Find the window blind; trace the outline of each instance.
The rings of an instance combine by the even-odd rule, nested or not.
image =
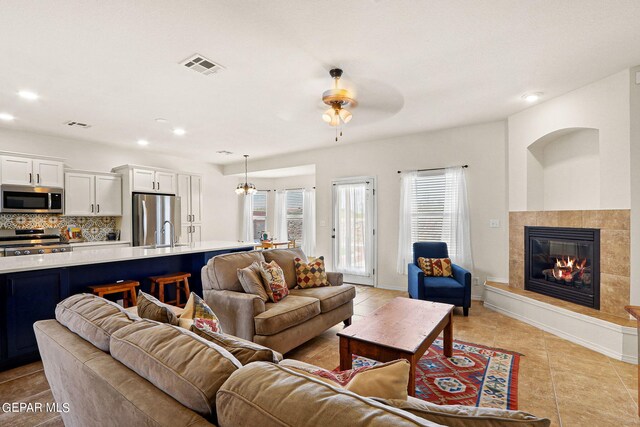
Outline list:
[[[445,202],[445,176],[443,172],[438,171],[423,174],[417,177],[415,181],[415,187],[412,193],[412,199],[411,238],[412,242],[421,241],[442,241],[442,232]]]

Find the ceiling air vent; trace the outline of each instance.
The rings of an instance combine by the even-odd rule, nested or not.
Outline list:
[[[210,60],[199,54],[196,54],[181,62],[180,64],[188,68],[197,72],[205,75],[209,75],[214,74],[221,70],[224,70],[224,67]]]
[[[85,129],[91,127],[91,125],[84,123],[76,121],[69,121],[65,123],[65,124],[70,127],[83,128]]]
[[[225,150],[219,150],[221,151],[216,151],[217,154],[229,155],[233,154],[232,152]]]

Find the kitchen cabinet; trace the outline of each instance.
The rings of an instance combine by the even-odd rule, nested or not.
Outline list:
[[[118,216],[122,215],[122,180],[120,176],[115,174],[108,174],[85,172],[67,172],[65,175],[65,215],[88,216]]]
[[[181,199],[181,218],[182,230],[181,243],[192,243],[201,241],[202,202],[202,178],[200,175],[186,174],[178,174],[178,189],[177,194]]]
[[[16,156],[10,156],[4,155],[0,157],[0,180],[1,184],[34,186],[39,187],[52,187],[63,188],[64,182],[64,165],[62,161]]]
[[[170,172],[145,169],[134,168],[132,180],[133,182],[133,191],[136,192],[174,194],[176,193],[176,175]]]

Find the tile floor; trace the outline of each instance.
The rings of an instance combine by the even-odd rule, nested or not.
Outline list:
[[[454,320],[454,337],[458,339],[519,352],[525,356],[521,358],[518,393],[520,409],[550,418],[553,426],[586,426],[593,427],[616,426],[640,426],[640,419],[637,415],[637,397],[638,383],[636,366],[615,360],[544,332],[521,322],[484,308],[483,304],[474,302],[469,317],[464,318],[457,308]],[[49,402],[53,401],[40,361],[13,370],[0,372],[0,401]],[[338,339],[335,333],[343,327],[339,324],[285,356],[297,359],[332,370],[339,364]],[[375,289],[359,286],[356,293],[354,321],[359,321],[366,315],[396,296],[407,296],[404,292]],[[61,419],[50,414],[35,414],[31,417],[18,417],[0,412],[0,426],[63,426]]]

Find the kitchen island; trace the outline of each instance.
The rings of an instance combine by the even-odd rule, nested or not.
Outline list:
[[[39,358],[32,326],[35,321],[55,317],[55,304],[71,295],[88,291],[88,286],[115,282],[119,280],[135,280],[140,282],[142,291],[149,291],[148,277],[181,271],[191,273],[190,286],[192,291],[202,296],[200,271],[210,258],[216,255],[253,249],[253,243],[224,241],[207,241],[184,246],[156,248],[140,247],[110,247],[65,253],[8,257],[0,258],[0,371]],[[166,298],[173,298],[170,292]]]

